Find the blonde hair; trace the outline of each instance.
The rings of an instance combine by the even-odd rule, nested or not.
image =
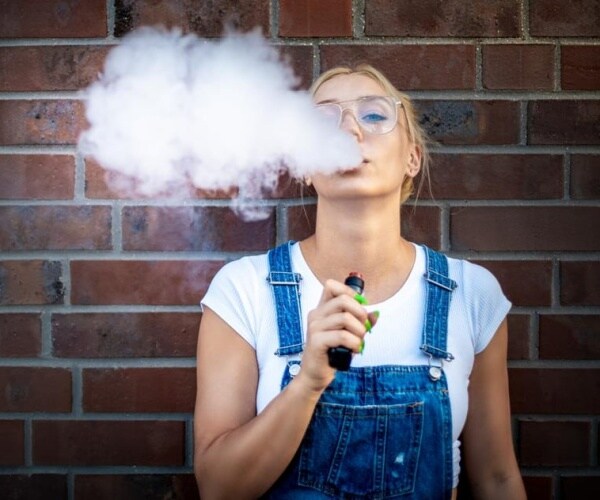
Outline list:
[[[419,123],[417,119],[415,110],[411,100],[406,94],[397,90],[387,77],[383,75],[380,71],[367,64],[360,64],[354,67],[344,66],[338,66],[324,72],[314,81],[309,90],[310,94],[313,96],[324,83],[340,75],[364,75],[376,81],[388,94],[401,102],[405,113],[407,125],[407,132],[409,140],[417,147],[421,154],[420,177],[419,185],[417,191],[417,196],[421,189],[424,179],[429,179],[429,170],[430,158],[428,148],[429,141],[425,132]],[[413,177],[406,176],[402,185],[400,202],[403,203],[415,192]],[[400,112],[397,119],[400,123],[401,117]]]

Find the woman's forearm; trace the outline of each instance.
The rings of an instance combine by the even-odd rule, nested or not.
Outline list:
[[[195,471],[202,498],[211,500],[221,498],[255,498],[267,491],[283,472],[294,456],[300,444],[308,426],[320,394],[314,392],[302,384],[300,380],[292,380],[288,386],[257,416],[245,424],[220,436],[200,450],[196,449]]]

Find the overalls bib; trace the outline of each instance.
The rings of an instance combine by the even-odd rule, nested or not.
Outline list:
[[[389,365],[353,368],[346,372],[338,371],[318,402],[308,429],[294,458],[283,474],[263,497],[275,499],[318,499],[333,498],[356,499],[360,498],[446,499],[451,497],[453,475],[451,414],[446,378],[442,368],[442,361],[451,361],[454,357],[446,351],[448,314],[451,293],[457,284],[448,277],[448,264],[445,256],[424,246],[426,257],[426,307],[421,349],[429,356],[429,364],[416,366]],[[298,357],[303,348],[299,290],[301,276],[291,268],[290,247],[294,242],[289,242],[269,251],[270,274],[268,278],[274,293],[278,323],[279,343],[278,356]],[[281,384],[282,390],[299,370],[299,359],[287,363]]]

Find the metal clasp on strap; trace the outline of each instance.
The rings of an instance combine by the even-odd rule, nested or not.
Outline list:
[[[427,352],[428,356],[428,367],[429,377],[432,381],[437,382],[442,377],[443,369],[443,359],[439,358],[440,365],[438,366],[433,364],[433,356]]]

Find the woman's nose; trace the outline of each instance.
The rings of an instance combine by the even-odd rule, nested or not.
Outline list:
[[[342,114],[340,128],[358,137],[362,137],[362,130],[354,113],[351,109],[343,109]]]

